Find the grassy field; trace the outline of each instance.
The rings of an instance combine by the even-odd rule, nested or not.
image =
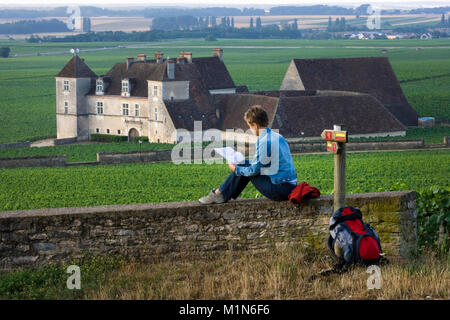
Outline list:
[[[69,55],[27,57],[8,59],[0,59],[0,90],[4,95],[0,105],[0,143],[31,140],[56,136],[55,93],[55,84],[54,75],[71,59]],[[404,46],[405,48],[389,49],[387,54],[412,106],[423,116],[433,116],[440,120],[450,120],[450,91],[446,89],[450,83],[450,48],[428,48],[417,51],[409,47],[433,43],[416,40],[395,40],[393,41],[372,41],[369,45],[382,46],[389,44],[393,46]],[[277,90],[292,58],[346,57],[369,56],[383,56],[379,48],[348,48],[340,47],[332,50],[319,48],[291,48],[269,49],[245,48],[224,48],[224,60],[236,84],[246,84],[251,91],[260,90]],[[135,56],[140,52],[144,52],[151,56],[155,50],[162,50],[166,56],[177,56],[181,50],[191,50],[194,56],[211,56],[211,48],[189,48],[193,45],[207,44],[202,40],[176,41],[171,45],[167,44],[167,48],[129,48],[83,53],[87,63],[97,74],[104,74],[118,61],[124,61],[125,56]],[[319,46],[332,45],[344,46],[345,44],[362,45],[360,41],[329,41],[277,40],[220,40],[213,46],[256,45],[277,46],[290,44]],[[66,49],[73,47],[87,48],[100,45],[93,43],[70,43],[65,45],[55,44],[55,49],[62,46]],[[450,40],[445,39],[432,40],[435,45],[450,45]],[[32,50],[30,44],[24,43],[24,50]],[[21,43],[17,43],[13,50],[20,50]],[[47,50],[54,45],[45,44]]]
[[[237,254],[230,252],[222,254],[218,257],[206,257],[200,260],[187,258],[174,262],[162,261],[149,264],[130,261],[112,257],[106,258],[89,259],[83,262],[70,262],[81,266],[81,290],[68,290],[65,285],[68,276],[65,272],[67,265],[51,265],[33,270],[23,270],[0,274],[0,299],[163,299],[269,299],[321,299],[342,300],[365,299],[393,299],[397,300],[416,299],[449,299],[450,274],[449,261],[444,258],[439,259],[428,254],[405,264],[392,263],[387,265],[380,266],[381,278],[380,289],[368,289],[367,283],[369,276],[365,267],[357,267],[343,274],[333,274],[321,277],[318,273],[331,267],[334,262],[328,254],[318,253],[298,245],[291,248],[281,248],[262,253],[241,252]]]
[[[230,172],[226,164],[182,164],[178,165],[168,162],[159,163],[41,168],[0,169],[0,211],[47,208],[159,202],[186,201],[195,201],[222,183]],[[347,193],[355,193],[397,190],[420,190],[435,185],[445,187],[450,185],[450,150],[356,153],[347,155]],[[328,154],[321,155],[303,155],[293,156],[299,182],[306,181],[320,190],[322,194],[330,194],[333,190],[333,157]],[[240,196],[244,198],[262,197],[250,183]]]

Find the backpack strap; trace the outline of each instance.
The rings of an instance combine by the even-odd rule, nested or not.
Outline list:
[[[345,221],[349,220],[362,219],[362,215],[360,211],[358,211],[360,210],[356,211],[351,214],[344,216],[340,215],[335,218],[335,222],[331,225],[330,225],[329,229],[332,230],[339,224]]]

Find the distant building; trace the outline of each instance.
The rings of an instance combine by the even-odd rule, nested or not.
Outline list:
[[[364,57],[362,58],[313,59],[294,59],[292,60],[281,85],[280,90],[317,90],[321,92],[330,90],[358,94],[363,93],[371,95],[396,117],[404,126],[417,126],[418,122],[418,115],[414,109],[410,106],[403,92],[389,61],[387,57]]]
[[[244,112],[254,105],[261,105],[268,113],[270,126],[289,139],[319,137],[323,129],[330,128],[337,123],[346,125],[352,136],[369,136],[404,135],[406,128],[402,122],[412,125],[417,119],[415,112],[408,105],[386,58],[353,58],[357,60],[329,59],[293,59],[279,91],[249,92],[245,85],[235,85],[222,59],[222,49],[216,48],[210,57],[193,58],[191,52],[181,52],[179,57],[163,59],[163,52],[155,52],[155,59],[148,60],[145,54],[138,54],[138,60],[128,56],[125,62],[118,62],[104,75],[96,75],[79,56],[75,55],[56,76],[56,100],[57,138],[76,137],[80,140],[89,140],[91,134],[104,134],[125,136],[132,140],[139,136],[147,136],[150,142],[177,142],[179,137],[173,133],[178,129],[185,129],[193,133],[195,121],[201,121],[203,130],[215,128],[222,131],[222,139],[250,137],[242,133],[228,133],[226,129],[240,129],[247,132],[248,127],[243,118]]]

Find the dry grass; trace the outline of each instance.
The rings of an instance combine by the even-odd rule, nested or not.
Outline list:
[[[86,292],[86,299],[450,299],[449,260],[439,260],[429,255],[420,260],[405,264],[392,263],[381,267],[381,289],[368,290],[366,282],[369,276],[365,267],[358,267],[346,273],[315,277],[319,272],[332,266],[333,261],[328,255],[320,254],[299,248],[289,248],[276,251],[255,254],[242,253],[237,257],[230,253],[214,258],[203,259],[199,261],[188,259],[176,262],[162,262],[149,264],[139,263],[126,263],[96,290]]]

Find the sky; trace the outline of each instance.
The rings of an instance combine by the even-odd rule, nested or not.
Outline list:
[[[323,4],[323,2],[311,0],[218,0],[194,0],[190,1],[182,0],[92,0],[39,0],[35,1],[25,0],[0,0],[0,7],[19,7],[24,6],[36,8],[46,6],[50,7],[55,6],[89,5],[93,6],[104,7],[125,6],[129,8],[133,6],[144,6],[148,7],[155,6],[179,6],[188,7],[197,6],[204,7],[213,6],[242,7],[270,8],[271,6],[290,5],[300,5]],[[325,3],[331,5],[337,5],[349,7],[353,7],[358,6],[363,3],[368,3],[381,8],[415,8],[426,7],[449,6],[450,1],[428,0],[404,0],[400,1],[384,0],[330,0]]]

